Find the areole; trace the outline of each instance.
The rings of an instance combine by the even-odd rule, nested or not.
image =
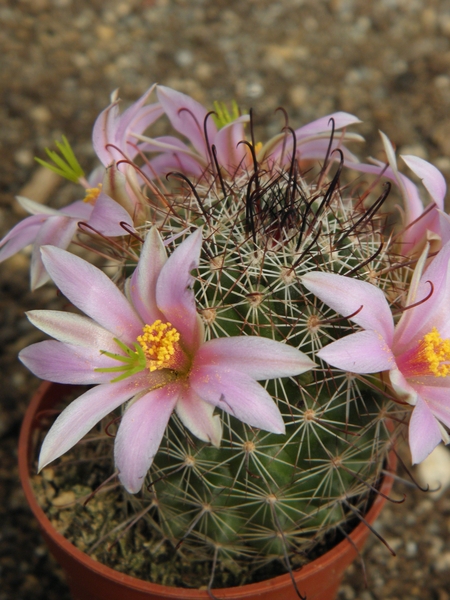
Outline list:
[[[136,579],[105,566],[84,554],[54,529],[49,520],[38,504],[30,484],[30,463],[36,451],[33,434],[39,427],[38,414],[54,407],[72,386],[44,382],[31,401],[24,419],[19,440],[19,469],[22,485],[28,502],[39,523],[41,530],[50,550],[65,571],[74,600],[207,600],[211,598],[206,590],[167,587]],[[344,572],[362,548],[370,532],[365,523],[360,523],[345,540],[341,542],[324,555],[294,573],[296,584],[301,594],[309,600],[333,600],[337,592]],[[286,574],[258,583],[237,587],[212,590],[217,600],[227,599],[240,600],[298,600],[290,575]],[[385,475],[379,494],[364,518],[371,525],[381,512],[393,483],[393,477]],[[391,451],[387,471],[395,473],[396,463],[395,454]]]

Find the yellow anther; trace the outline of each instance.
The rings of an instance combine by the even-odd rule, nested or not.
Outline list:
[[[254,150],[256,154],[262,149],[263,145],[264,144],[260,141],[261,142],[257,142],[254,147]]]
[[[87,188],[86,190],[86,194],[83,200],[84,202],[92,204],[95,204],[96,201],[101,192],[102,188],[102,183],[99,183],[97,187],[91,188]]]
[[[142,348],[147,358],[149,371],[153,371],[165,368],[169,368],[171,359],[175,353],[176,345],[180,338],[179,332],[169,323],[164,323],[157,319],[152,325],[146,324],[143,328],[143,334],[136,339]]]
[[[428,364],[430,372],[439,377],[446,377],[450,372],[450,339],[442,339],[437,329],[434,327],[429,333],[425,335],[421,344],[421,355]]]

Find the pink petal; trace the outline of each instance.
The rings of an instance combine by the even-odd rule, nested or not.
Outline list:
[[[189,155],[194,155],[193,150],[186,144],[184,142],[173,136],[163,136],[155,138],[151,138],[144,136],[139,137],[145,142],[141,144],[141,149],[146,152],[176,152],[185,153]]]
[[[19,358],[32,373],[42,379],[60,383],[67,383],[79,385],[83,385],[109,382],[116,374],[96,372],[96,368],[115,367],[122,363],[105,356],[97,349],[65,344],[52,340],[47,340],[27,347],[19,353]]]
[[[91,215],[89,219],[88,224],[101,234],[113,237],[127,235],[126,230],[121,226],[121,222],[126,223],[130,229],[134,229],[133,221],[129,213],[117,202],[104,193],[101,193],[97,199]]]
[[[26,197],[22,196],[16,196],[16,199],[22,208],[23,208],[28,212],[33,215],[37,215],[58,216],[60,214],[58,210],[45,205],[34,201]]]
[[[124,111],[120,117],[120,122],[117,128],[117,139],[125,139],[129,129],[136,120],[139,120],[142,114],[142,110],[147,101],[156,88],[156,84],[152,84],[148,90],[136,101],[128,108]],[[144,107],[149,110],[151,115],[159,104],[155,104]]]
[[[396,176],[399,174],[396,157],[394,148],[391,141],[385,133],[379,130],[379,133],[381,138],[388,163]]]
[[[104,350],[118,354],[119,347],[113,339],[113,335],[105,329],[92,320],[78,314],[59,311],[47,310],[33,310],[26,313],[28,318],[33,325],[45,333],[64,343],[87,347],[99,350]]]
[[[43,443],[39,458],[39,470],[66,452],[72,447],[102,419],[130,398],[144,389],[148,386],[148,377],[138,374],[120,382],[103,384],[92,388],[72,402],[58,417],[48,433]]]
[[[450,337],[450,321],[449,317],[450,295],[450,243],[447,243],[434,258],[420,279],[414,301],[415,307],[405,312],[396,328],[394,345],[396,354],[407,350],[418,341],[435,326],[443,338]]]
[[[100,114],[97,118],[94,125],[92,139],[94,149],[99,159],[103,164],[106,167],[115,160],[123,157],[116,152],[109,144],[114,144],[115,140],[115,134],[119,117],[118,99],[113,102],[104,110]]]
[[[34,241],[42,225],[47,219],[48,217],[44,215],[34,215],[24,219],[11,229],[5,237],[0,242],[0,262],[9,258]]]
[[[222,366],[199,366],[191,373],[190,380],[192,388],[203,400],[231,414],[246,424],[274,433],[285,433],[285,426],[280,411],[267,391],[251,377],[244,373],[221,367]]]
[[[302,160],[313,159],[324,160],[329,147],[331,130],[309,136],[304,136],[297,140],[297,157]],[[285,164],[291,161],[293,146],[292,136],[282,136],[267,144],[265,148],[265,154],[269,162],[276,163],[281,162]],[[359,163],[358,158],[345,147],[345,143],[349,141],[363,141],[362,137],[356,134],[347,134],[337,133],[331,145],[329,157],[331,161],[340,160],[340,154],[332,151],[338,148],[342,151],[345,163]]]
[[[433,293],[429,299],[414,309],[415,314],[420,315],[423,320],[424,327],[436,326],[443,338],[450,338],[450,320],[449,316],[450,298],[450,243],[446,243],[441,249],[428,266],[422,276],[418,287],[417,300],[428,296],[431,290],[429,282],[431,281],[433,285]]]
[[[90,188],[97,187],[103,180],[105,172],[105,167],[102,165],[97,165],[99,166],[95,167],[89,175],[87,179]],[[83,204],[87,204],[89,203],[85,203]]]
[[[256,380],[269,379],[280,377],[296,376],[314,367],[315,363],[299,350],[289,345],[266,338],[254,336],[241,336],[237,337],[219,338],[208,341],[200,347],[195,356],[194,366],[213,366],[218,364],[222,367],[245,373]]]
[[[330,120],[334,118],[335,125],[335,129],[338,130],[353,124],[361,123],[361,121],[355,116],[345,112],[340,111],[320,118],[308,124],[301,127],[295,131],[296,136],[299,141],[306,137],[314,136],[320,133],[327,132],[331,133],[332,129]]]
[[[137,141],[138,140],[134,139],[136,135],[140,135],[163,114],[163,109],[159,103],[156,103],[143,107],[135,117],[128,127],[127,138],[125,138],[126,143],[125,147],[127,150],[127,155],[133,159],[137,151],[133,148]],[[120,135],[120,130],[117,134]]]
[[[159,100],[173,127],[179,132],[188,138],[194,147],[203,157],[207,158],[208,154],[204,133],[204,124],[207,113],[206,109],[199,103],[190,97],[186,95],[164,86],[158,86],[157,91]],[[210,144],[214,143],[214,139],[217,132],[217,129],[211,116],[207,121],[207,131]]]
[[[159,103],[151,104],[153,105],[144,106],[157,85],[153,84],[141,97],[126,110],[123,113],[118,120],[115,135],[115,139],[120,149],[133,161],[138,151],[133,147],[132,143],[136,143],[134,139],[129,139],[134,133],[141,134],[154,122],[163,114],[163,110]]]
[[[117,94],[113,93],[113,101],[99,116],[94,124],[93,135],[93,145],[97,155],[105,167],[128,156],[131,160],[138,154],[133,134],[140,135],[149,126],[163,114],[163,109],[158,103],[147,106],[143,106],[154,89],[154,84],[141,98],[132,105],[121,115],[119,114]]]
[[[438,211],[439,224],[439,228],[442,240],[442,244],[447,244],[450,240],[450,215],[442,211]]]
[[[184,426],[194,434],[198,438],[203,441],[211,443],[216,447],[220,446],[222,435],[222,425],[220,415],[213,415],[215,407],[208,403],[203,401],[189,386],[184,386],[176,406],[176,410],[177,414]]]
[[[418,394],[415,388],[411,383],[407,380],[399,369],[392,369],[389,373],[389,379],[393,389],[396,395],[401,401],[414,405],[417,403]]]
[[[415,386],[419,395],[426,400],[428,406],[436,418],[449,428],[450,426],[450,377],[444,378],[434,378],[434,383],[437,385],[417,385]],[[445,382],[445,386],[440,384]]]
[[[200,333],[194,295],[192,288],[193,278],[190,272],[198,267],[202,240],[202,229],[197,229],[194,233],[187,237],[176,249],[162,268],[156,286],[156,299],[157,305],[167,319],[180,333],[183,345],[187,351],[192,353],[198,346],[202,340],[198,339]]]
[[[59,210],[59,214],[63,216],[68,216],[74,218],[78,220],[88,220],[91,214],[93,209],[93,205],[88,202],[84,202],[83,200],[78,200],[65,207],[64,207]]]
[[[347,163],[346,167],[363,172],[377,174],[383,173],[383,177],[391,180],[398,186],[403,197],[405,212],[404,225],[408,226],[402,234],[402,243],[406,252],[411,252],[417,244],[421,243],[425,238],[427,230],[437,231],[437,216],[434,210],[423,216],[424,205],[420,197],[418,188],[410,179],[398,171],[394,149],[386,135],[380,131],[390,166],[386,169],[382,163],[375,165],[368,165],[361,163]],[[438,206],[442,206],[443,198],[445,194],[445,180],[442,184],[443,178],[437,169],[425,161],[417,157],[407,156],[405,161],[416,174],[422,178],[425,186],[433,197]]]
[[[70,217],[60,216],[55,216],[47,219],[40,229],[35,239],[31,260],[30,272],[31,278],[31,289],[33,290],[43,285],[50,279],[47,273],[41,257],[41,246],[50,245],[65,249],[69,246],[76,231],[78,226],[77,221]]]
[[[329,146],[329,138],[323,139],[317,139],[306,140],[299,144],[297,149],[297,153],[300,159],[304,160],[309,159],[324,160]],[[331,146],[329,159],[339,161],[340,159],[340,154],[332,151],[338,148],[342,151],[345,165],[347,161],[356,162],[358,160],[356,156],[346,148],[344,144],[346,140],[340,140],[339,138],[334,140]]]
[[[144,198],[138,189],[137,178],[136,174],[132,166],[123,163],[119,166],[114,163],[105,171],[102,190],[103,194],[97,199],[96,205],[101,200],[104,209],[102,217],[107,222],[111,222],[114,218],[113,225],[117,227],[121,220],[132,225],[131,217],[135,223],[141,224],[139,220],[143,218],[143,213],[146,211],[142,205]],[[109,202],[113,201],[124,209],[129,214],[119,213],[119,209],[113,206],[109,207],[103,193],[110,197]]]
[[[378,333],[385,339],[389,347],[392,343],[394,327],[391,311],[382,290],[366,282],[334,274],[319,272],[310,272],[302,276],[301,281],[306,288],[334,310],[346,318],[353,314],[350,319],[365,329],[371,329]]]
[[[162,314],[158,308],[156,302],[156,284],[162,268],[167,260],[167,254],[159,233],[156,227],[152,227],[147,234],[141,253],[138,264],[129,281],[128,292],[131,301],[134,307],[144,322],[151,325],[155,320],[162,318]]]
[[[410,179],[398,172],[394,172],[391,167],[385,169],[385,165],[381,164],[377,165],[361,163],[347,162],[346,167],[357,171],[377,175],[382,175],[382,178],[389,179],[399,186],[404,198],[404,202],[406,214],[405,225],[412,223],[422,215],[424,207],[417,187]],[[412,241],[408,239],[408,244],[411,245]],[[409,231],[408,229],[405,233]]]
[[[42,249],[43,261],[50,275],[57,286],[70,301],[82,311],[125,343],[131,345],[135,342],[137,337],[142,331],[142,323],[125,297],[108,277],[100,270],[78,257],[57,248],[47,246]]]
[[[119,471],[119,477],[121,482],[128,491],[133,494],[139,492],[142,486],[146,475],[158,450],[168,422],[180,393],[180,385],[167,385],[158,389],[153,390],[140,398],[127,408],[122,418],[120,426],[116,436],[114,449],[115,463]]]
[[[158,176],[164,176],[172,172],[179,172],[192,177],[199,179],[205,174],[205,167],[200,163],[199,159],[193,157],[182,153],[164,153],[155,157],[142,167],[143,172],[151,179],[152,179]]]
[[[377,333],[369,330],[351,334],[332,343],[321,349],[317,354],[317,356],[331,365],[338,368],[349,372],[358,373],[374,373],[388,371],[396,367],[395,359],[391,351],[384,338]]]
[[[440,429],[437,421],[434,417],[427,403],[419,397],[410,419],[409,430],[409,442],[412,458],[412,463],[415,464],[422,462],[440,442],[442,438]]]
[[[420,395],[428,400],[428,396],[433,399],[436,392],[436,398],[441,398],[441,393],[447,396],[450,405],[450,376],[442,377],[437,377],[431,374],[432,375],[423,375],[415,377],[413,376],[408,378],[408,381],[418,390],[425,390],[427,391]],[[428,391],[432,389],[432,394]]]
[[[409,168],[421,179],[424,186],[439,209],[444,210],[444,200],[447,188],[445,179],[441,172],[434,166],[428,162],[416,156],[408,155],[402,155],[401,157]]]
[[[249,115],[243,115],[231,123],[226,125],[220,129],[214,139],[214,144],[217,150],[218,163],[226,169],[230,174],[234,174],[237,169],[247,167],[250,163],[248,146],[238,143],[245,140],[244,123],[249,121]]]

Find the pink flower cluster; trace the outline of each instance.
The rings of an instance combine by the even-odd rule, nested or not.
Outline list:
[[[295,160],[343,159],[345,167],[395,184],[403,200],[402,231],[399,242],[404,256],[416,265],[402,314],[396,322],[383,290],[357,278],[316,271],[301,275],[301,285],[342,316],[347,316],[359,329],[319,350],[317,357],[328,365],[355,374],[381,373],[382,382],[399,402],[412,406],[409,430],[409,442],[414,463],[422,461],[440,441],[449,442],[450,408],[450,217],[444,212],[445,181],[441,173],[427,161],[413,156],[401,156],[405,164],[422,182],[432,202],[425,208],[418,187],[399,171],[392,143],[382,134],[387,164],[375,160],[362,164],[346,145],[361,138],[346,128],[359,122],[355,116],[339,111],[251,148],[244,132],[250,115],[234,116],[229,122],[217,124],[207,109],[193,99],[167,87],[154,85],[134,104],[120,115],[117,95],[97,119],[93,132],[93,145],[101,164],[87,181],[80,177],[85,197],[58,211],[22,197],[17,200],[31,215],[14,227],[0,242],[0,262],[32,243],[31,286],[34,290],[51,279],[74,306],[86,315],[43,310],[28,312],[29,321],[54,338],[25,348],[19,357],[37,376],[57,382],[95,385],[61,413],[44,441],[40,457],[40,469],[67,451],[99,421],[122,404],[126,405],[115,442],[115,459],[122,483],[132,494],[140,490],[173,410],[187,429],[202,441],[220,445],[222,430],[217,407],[251,426],[281,434],[286,428],[277,405],[258,381],[298,375],[316,366],[312,359],[288,344],[255,336],[226,337],[205,341],[202,322],[197,313],[191,272],[198,267],[202,241],[202,229],[195,229],[169,256],[156,228],[149,229],[137,267],[125,286],[124,294],[101,270],[66,251],[81,222],[93,232],[108,237],[122,237],[148,220],[148,201],[142,189],[173,170],[209,185],[219,169],[224,180],[253,176],[255,161],[270,174],[279,174]],[[148,128],[165,115],[177,135],[150,137]],[[158,96],[155,102],[148,103],[151,94]],[[133,163],[140,156],[139,168]]]

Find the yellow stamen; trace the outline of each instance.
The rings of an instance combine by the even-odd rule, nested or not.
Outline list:
[[[102,188],[102,183],[99,183],[97,187],[91,188],[87,188],[86,190],[86,194],[83,200],[83,201],[87,203],[94,204],[101,192]]]
[[[137,337],[137,341],[143,349],[147,359],[147,364],[150,371],[166,368],[170,368],[170,362],[175,353],[176,345],[180,338],[179,332],[169,323],[164,323],[157,319],[152,325],[146,324],[143,328],[143,334]]]
[[[450,372],[450,339],[442,339],[437,329],[434,327],[429,333],[425,335],[421,344],[421,354],[427,363],[431,372],[438,377],[446,377]]]

